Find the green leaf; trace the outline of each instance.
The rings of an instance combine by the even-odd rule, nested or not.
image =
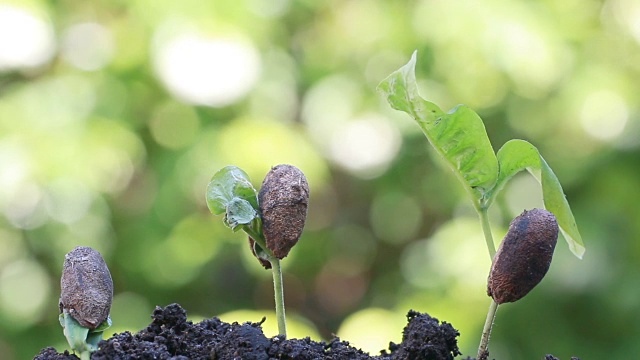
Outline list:
[[[89,351],[86,341],[90,330],[86,328],[81,325],[65,310],[60,315],[59,319],[63,329],[64,334],[72,350],[80,352]]]
[[[83,357],[89,358],[88,353],[98,350],[98,344],[102,339],[104,331],[109,328],[112,324],[111,318],[108,316],[106,320],[95,329],[86,328],[81,325],[65,310],[59,316],[60,323],[63,328],[63,332],[72,350],[76,351],[82,354]]]
[[[493,188],[498,176],[498,165],[495,154],[489,140],[482,120],[474,111],[463,105],[459,105],[446,114],[436,105],[424,99],[419,95],[415,76],[416,52],[414,52],[409,62],[404,66],[390,75],[378,85],[378,90],[386,95],[388,102],[394,109],[406,112],[416,120],[431,144],[446,161],[471,195],[476,205],[480,204],[486,192]]]
[[[558,179],[536,147],[525,140],[511,140],[504,144],[497,154],[500,170],[497,182],[494,188],[488,196],[488,205],[492,202],[508,181],[516,174],[525,169],[535,177],[541,184],[545,208],[556,216],[560,229],[566,240],[570,249],[577,258],[582,258],[585,251],[584,245],[572,212]]]
[[[107,329],[111,327],[112,323],[110,316],[108,316],[106,320],[97,327],[89,332],[95,333],[99,332],[103,332]]]
[[[108,316],[107,319],[96,328],[92,330],[89,330],[86,341],[88,347],[90,351],[94,351],[98,350],[98,343],[102,340],[103,336],[105,330],[111,327],[112,323],[110,316]]]
[[[232,230],[236,231],[243,225],[251,223],[258,215],[257,211],[253,208],[249,201],[236,197],[231,200],[227,207],[225,221]]]
[[[219,215],[227,212],[227,207],[237,198],[247,201],[254,209],[258,210],[258,203],[256,191],[252,185],[247,174],[239,168],[234,166],[227,166],[215,173],[208,185],[206,193],[206,199],[208,207],[213,214]]]

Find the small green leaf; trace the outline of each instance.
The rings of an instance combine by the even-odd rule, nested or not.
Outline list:
[[[231,229],[235,231],[243,225],[249,224],[258,214],[256,210],[252,206],[249,201],[236,197],[231,200],[227,207],[226,212],[225,220],[227,224]]]
[[[504,144],[497,154],[500,170],[496,184],[488,196],[487,204],[491,203],[509,180],[520,171],[526,170],[534,176],[541,184],[545,208],[554,214],[557,219],[560,229],[575,257],[582,258],[585,251],[584,245],[572,212],[559,181],[536,147],[525,140],[511,140]]]
[[[471,109],[463,105],[459,105],[446,114],[436,105],[424,99],[419,95],[415,76],[416,52],[414,52],[409,62],[404,66],[390,75],[378,85],[378,90],[386,95],[388,102],[394,109],[406,112],[416,120],[431,144],[446,161],[471,195],[476,205],[479,205],[486,192],[493,188],[498,175],[498,164],[481,118]]]
[[[103,338],[104,331],[110,327],[111,327],[112,323],[110,316],[95,329],[89,331],[86,340],[87,347],[91,352],[98,350],[98,344]]]
[[[215,173],[208,185],[206,193],[206,202],[211,212],[216,215],[219,215],[227,212],[227,208],[234,199],[239,198],[248,201],[254,209],[258,209],[258,203],[256,190],[252,185],[247,174],[239,168],[234,166],[227,166]]]
[[[87,346],[86,340],[90,330],[86,328],[81,325],[65,310],[60,316],[60,322],[63,328],[64,334],[70,346],[74,351],[83,352],[89,350]]]

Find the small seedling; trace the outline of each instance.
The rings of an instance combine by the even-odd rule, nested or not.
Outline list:
[[[98,349],[97,345],[102,339],[103,332],[112,325],[109,315],[113,297],[113,282],[107,266],[100,253],[90,247],[77,247],[70,252],[65,257],[61,279],[61,295],[59,303],[60,313],[59,319],[68,342],[71,348],[80,354],[82,360],[90,359],[90,353]]]
[[[421,98],[415,76],[416,51],[409,62],[379,83],[378,90],[384,94],[392,108],[405,112],[414,118],[433,147],[445,161],[462,184],[479,216],[489,254],[493,264],[489,282],[489,292],[494,296],[490,305],[478,352],[477,359],[486,359],[488,355],[488,341],[498,303],[514,301],[528,293],[544,276],[553,252],[553,226],[550,218],[536,209],[515,219],[497,257],[488,216],[488,210],[508,181],[521,171],[526,170],[541,183],[544,206],[553,215],[570,249],[578,258],[582,258],[585,249],[574,218],[559,181],[536,147],[524,140],[510,140],[495,154],[481,119],[474,111],[464,105],[459,105],[445,113],[437,105]],[[509,257],[516,253],[519,261],[529,264],[541,251],[544,255],[545,270],[521,288],[503,289],[500,279],[504,274],[523,270]],[[514,248],[513,241],[521,233],[544,244],[544,250],[533,250],[536,245],[530,244],[532,253],[522,253]],[[542,227],[525,224],[529,217]]]
[[[307,213],[309,194],[309,188],[305,175],[297,168],[290,165],[279,165],[272,168],[266,176],[258,194],[252,185],[247,174],[238,167],[228,166],[218,171],[212,178],[207,188],[206,197],[207,204],[211,212],[216,215],[224,214],[223,222],[234,231],[243,230],[249,235],[249,244],[253,254],[265,268],[272,270],[274,285],[275,303],[279,334],[286,337],[286,321],[280,260],[287,256],[292,247],[298,242],[303,230]]]

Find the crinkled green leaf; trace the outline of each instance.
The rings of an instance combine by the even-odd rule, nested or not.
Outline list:
[[[536,147],[526,141],[515,139],[504,144],[497,154],[500,170],[496,185],[489,195],[488,203],[492,202],[498,193],[513,176],[519,172],[526,169],[541,183],[545,208],[554,214],[557,219],[560,228],[573,254],[579,258],[583,256],[585,249],[581,236],[579,232],[572,212],[559,181]]]
[[[236,197],[228,204],[226,212],[225,221],[232,230],[236,231],[243,225],[251,223],[258,214],[257,212],[248,201],[240,198]]]
[[[206,202],[211,212],[216,215],[226,213],[228,205],[237,198],[242,199],[250,203],[254,209],[258,209],[258,203],[256,191],[252,185],[247,174],[239,168],[234,166],[226,166],[214,174],[208,185],[206,193]]]
[[[419,95],[415,75],[416,51],[409,62],[384,80],[378,86],[378,90],[385,94],[390,105],[395,109],[406,112],[416,120],[431,144],[450,166],[456,175],[474,197],[476,204],[480,203],[486,192],[493,188],[498,176],[498,165],[496,157],[489,140],[482,120],[474,111],[463,105],[459,105],[446,114],[436,105],[424,99]]]

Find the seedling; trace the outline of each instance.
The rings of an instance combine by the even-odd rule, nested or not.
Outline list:
[[[112,325],[109,315],[113,297],[113,282],[107,266],[100,253],[90,247],[77,247],[65,256],[61,281],[61,295],[59,303],[60,313],[59,319],[65,336],[71,348],[80,354],[81,360],[89,360],[91,352],[98,349],[98,344],[102,339],[103,332]]]
[[[488,210],[508,181],[520,171],[526,170],[540,182],[542,188],[544,207],[554,215],[560,230],[573,254],[579,258],[583,256],[585,249],[573,215],[557,177],[535,147],[527,141],[516,139],[507,141],[497,153],[494,152],[481,119],[473,110],[464,105],[459,105],[445,113],[435,104],[424,99],[419,95],[415,76],[416,52],[414,52],[409,62],[393,73],[379,84],[378,90],[384,94],[392,108],[405,112],[414,118],[433,147],[445,161],[462,184],[479,216],[490,257],[492,261],[492,274],[489,279],[489,291],[494,297],[490,305],[482,336],[477,358],[485,360],[488,356],[488,344],[490,332],[498,305],[495,299],[501,302],[523,296],[541,280],[542,276],[526,291],[519,290],[504,298],[499,283],[499,275],[516,270],[517,266],[513,261],[506,261],[505,251],[513,252],[509,245],[524,225],[526,238],[539,231],[546,233],[540,236],[547,245],[554,244],[551,221],[548,217],[537,212],[528,215],[538,219],[543,229],[533,228],[524,224],[523,218],[515,219],[501,249],[501,254],[497,257],[488,217]],[[525,257],[528,263],[535,254],[517,253],[519,258]],[[552,247],[544,251],[550,262],[553,251]]]
[[[243,230],[249,235],[249,243],[253,254],[265,268],[272,270],[274,286],[275,304],[279,334],[286,337],[286,321],[280,260],[286,257],[301,236],[306,218],[309,195],[308,183],[303,173],[292,165],[279,165],[272,168],[266,176],[258,194],[252,185],[247,174],[238,167],[228,166],[218,171],[212,178],[207,188],[206,197],[207,204],[211,212],[216,215],[224,214],[223,222],[234,231]]]

